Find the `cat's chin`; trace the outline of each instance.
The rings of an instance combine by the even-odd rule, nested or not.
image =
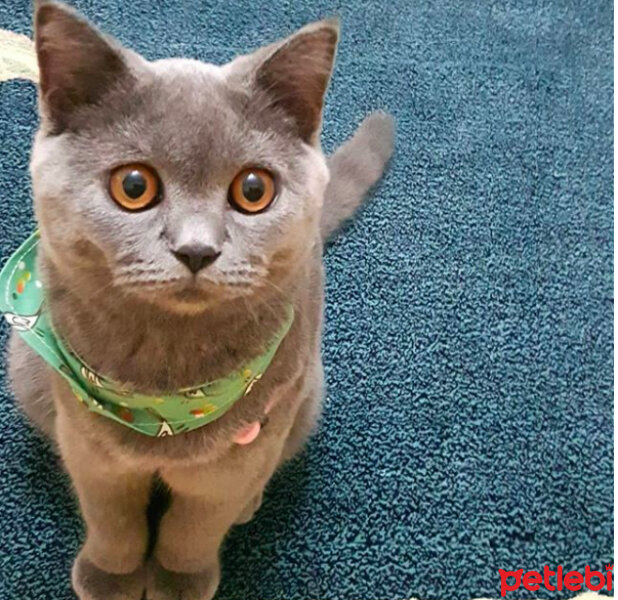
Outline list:
[[[205,295],[181,297],[180,294],[158,294],[147,298],[147,301],[168,312],[184,315],[196,315],[211,309],[217,303]]]
[[[159,305],[167,310],[178,314],[190,316],[193,315],[197,315],[204,312],[208,309],[212,307],[212,303],[206,302],[168,301],[170,302],[163,302]]]
[[[209,311],[230,298],[219,289],[218,293],[214,290],[208,292],[204,290],[199,290],[195,288],[185,288],[170,291],[158,290],[154,292],[147,293],[133,292],[139,299],[153,305],[167,312],[183,315],[197,315],[203,312]]]

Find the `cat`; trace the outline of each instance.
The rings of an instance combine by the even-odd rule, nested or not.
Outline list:
[[[368,190],[380,179],[394,148],[394,120],[380,110],[368,116],[353,137],[326,159],[319,145],[324,95],[329,83],[339,36],[337,21],[311,23],[289,37],[218,67],[186,58],[150,62],[101,33],[73,9],[57,2],[38,2],[35,14],[35,43],[40,73],[39,92],[40,127],[34,140],[31,161],[35,214],[40,231],[37,265],[45,291],[46,309],[58,335],[94,372],[144,394],[161,394],[225,377],[262,352],[280,329],[292,306],[293,320],[270,364],[223,416],[186,434],[150,437],[83,407],[63,380],[14,332],[10,341],[10,374],[14,392],[24,411],[57,447],[75,489],[88,534],[71,570],[73,587],[81,600],[208,600],[214,595],[220,579],[219,546],[232,524],[248,521],[260,505],[263,489],[277,467],[299,451],[317,424],[324,388],[320,350],[323,306],[323,245],[356,210]],[[171,500],[157,527],[155,544],[150,538],[146,512],[155,480],[165,483]]]

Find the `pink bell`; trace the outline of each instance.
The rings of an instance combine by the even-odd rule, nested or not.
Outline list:
[[[234,443],[241,445],[247,445],[252,443],[257,438],[259,434],[261,429],[261,425],[259,421],[254,421],[256,422],[251,423],[242,429],[235,435],[233,439]]]

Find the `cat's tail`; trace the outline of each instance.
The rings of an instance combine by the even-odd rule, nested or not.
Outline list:
[[[328,159],[330,179],[325,196],[320,228],[323,240],[327,240],[346,220],[353,216],[368,191],[380,178],[392,154],[394,145],[395,125],[393,117],[382,111],[376,111],[366,118],[353,136],[341,146]]]

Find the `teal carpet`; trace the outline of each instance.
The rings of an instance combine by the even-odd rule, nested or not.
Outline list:
[[[527,570],[562,564],[566,570],[613,563],[612,194],[613,11],[610,0],[553,1],[365,0],[159,0],[84,0],[75,4],[100,25],[149,58],[182,55],[220,62],[320,17],[338,13],[344,22],[339,60],[327,102],[323,141],[329,151],[346,138],[368,111],[385,106],[398,120],[397,152],[389,172],[358,219],[344,231],[326,253],[328,283],[324,353],[329,389],[321,429],[304,453],[275,477],[255,521],[232,531],[224,552],[225,573],[218,600],[459,600],[500,596],[498,568]],[[50,451],[18,414],[4,380],[0,384],[0,600],[69,600],[69,568],[83,532],[67,482]],[[0,84],[0,259],[6,259],[33,227],[27,166],[30,142],[36,125],[34,85],[21,79]],[[0,0],[0,28],[30,34],[30,0]],[[569,593],[519,589],[508,598],[565,598]]]

